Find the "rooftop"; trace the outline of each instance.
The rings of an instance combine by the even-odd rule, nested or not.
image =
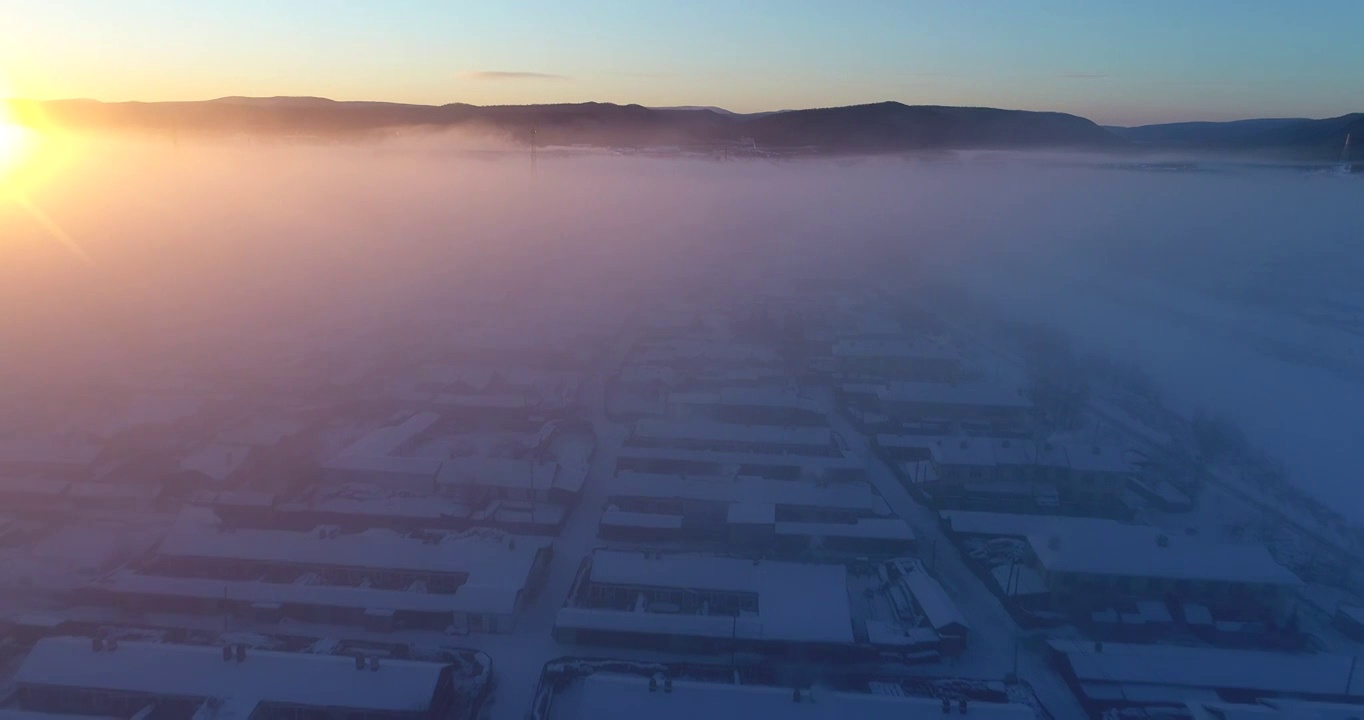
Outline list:
[[[960,360],[960,355],[951,348],[938,343],[904,337],[868,338],[845,338],[837,341],[832,345],[831,352],[835,357],[862,358],[886,358]]]
[[[1120,531],[1129,525],[1110,519],[1073,516],[1039,515],[947,510],[939,513],[942,518],[949,521],[954,532],[964,534],[1025,537],[1031,535],[1054,533],[1096,536],[1115,530]]]
[[[537,552],[551,543],[548,538],[512,536],[495,531],[470,531],[459,535],[437,534],[435,543],[385,529],[370,529],[357,533],[334,533],[323,527],[311,532],[264,529],[225,529],[187,520],[183,517],[160,544],[158,555],[165,557],[206,558],[250,561],[288,565],[318,565],[435,573],[466,574],[471,585],[518,583],[524,582]]]
[[[839,565],[760,561],[683,553],[647,556],[643,553],[600,550],[593,553],[590,577],[592,583],[752,593],[758,596],[757,614],[741,615],[734,624],[734,634],[740,638],[836,643],[852,643],[853,637],[846,568]],[[617,615],[644,614],[623,612]]]
[[[670,460],[728,465],[746,465],[793,466],[816,473],[833,470],[866,471],[865,461],[849,457],[839,456],[801,455],[790,453],[760,452],[738,452],[673,448],[650,448],[622,446],[617,453],[617,458],[634,459]]]
[[[1032,403],[1015,390],[1003,387],[979,383],[955,384],[923,382],[897,382],[888,384],[879,389],[878,396],[884,401],[906,403],[919,403],[1024,409],[1032,407]]]
[[[1105,528],[1068,527],[1065,532],[1056,531],[1029,535],[1027,540],[1044,568],[1051,572],[1276,585],[1300,586],[1303,582],[1290,570],[1276,562],[1263,544],[1210,541],[1194,536],[1176,534],[1159,528],[1121,524]]]
[[[213,698],[241,709],[245,718],[258,703],[267,702],[310,707],[330,707],[381,712],[417,712],[429,709],[440,681],[443,664],[383,659],[378,671],[356,670],[354,659],[344,656],[247,650],[244,662],[224,661],[218,647],[120,641],[116,649],[95,652],[89,638],[55,637],[39,640],[15,676],[16,683],[184,697]]]
[[[1263,694],[1289,694],[1364,698],[1364,665],[1353,655],[1316,653],[1295,654],[1252,650],[1162,645],[1104,643],[1100,651],[1090,642],[1053,640],[1049,643],[1053,650],[1064,655],[1073,673],[1081,683],[1172,686],[1186,688],[1240,689]]]
[[[596,673],[574,681],[556,695],[551,706],[550,720],[693,720],[698,717],[714,720],[798,720],[936,720],[943,717],[940,700],[929,698],[841,692],[819,688],[809,689],[801,702],[793,702],[793,689],[786,687],[729,684],[680,679],[672,680],[671,692],[651,691],[646,677],[605,673]],[[969,717],[979,720],[1034,720],[1035,712],[1025,705],[972,702],[969,707]]]
[[[515,611],[518,594],[526,580],[525,575],[494,584],[463,584],[454,593],[434,593],[384,589],[354,585],[335,585],[180,577],[142,574],[129,570],[119,570],[93,583],[91,588],[124,595],[191,598],[215,601],[225,600],[243,603],[266,603],[422,613],[465,613],[510,614]]]
[[[668,441],[723,442],[797,446],[833,446],[832,431],[826,427],[789,427],[729,424],[699,421],[681,421],[647,418],[636,421],[633,432],[634,437]]]
[[[546,492],[553,486],[558,465],[551,462],[539,463],[524,459],[473,456],[449,459],[442,462],[436,480],[439,486],[469,485],[476,486],[491,486],[528,489],[542,492]]]
[[[415,437],[427,430],[441,418],[438,414],[430,412],[421,412],[413,415],[399,424],[377,428],[364,435],[341,452],[339,456],[386,456],[392,454]]]
[[[881,515],[890,514],[887,505],[870,484],[861,482],[821,482],[798,480],[779,480],[748,476],[726,477],[652,474],[624,472],[607,480],[607,496],[650,498],[678,498],[725,503],[761,503],[864,511]]]

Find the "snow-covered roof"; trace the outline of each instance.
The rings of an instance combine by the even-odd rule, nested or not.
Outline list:
[[[969,624],[954,601],[950,597],[940,583],[921,568],[913,571],[901,573],[900,580],[909,591],[931,626],[938,631],[954,626],[969,628]]]
[[[862,518],[850,523],[826,522],[775,522],[775,531],[776,535],[789,535],[830,538],[865,539],[877,539],[903,541],[912,541],[915,536],[911,527],[900,518],[891,517],[887,518]]]
[[[493,532],[469,532],[459,535],[439,535],[439,542],[428,542],[389,530],[376,528],[357,533],[330,534],[323,529],[311,532],[265,529],[220,529],[183,521],[177,523],[161,544],[158,553],[164,557],[231,559],[288,565],[313,565],[469,575],[468,583],[480,584],[523,583],[538,551],[551,542],[545,538],[514,536]]]
[[[1065,655],[1074,674],[1081,683],[1170,686],[1254,691],[1266,694],[1289,694],[1364,698],[1364,665],[1353,655],[1321,653],[1284,653],[1254,650],[1149,644],[1105,644],[1098,650],[1092,642],[1054,640],[1049,643],[1053,649]]]
[[[434,481],[443,461],[437,458],[382,455],[341,455],[330,460],[323,466],[324,470],[339,471],[350,473],[382,475],[408,475],[415,479]]]
[[[1064,534],[1077,533],[1097,536],[1114,529],[1120,530],[1128,526],[1115,520],[1077,516],[1035,515],[970,511],[940,511],[940,516],[951,523],[953,532],[969,534],[1024,537],[1037,534],[1058,533]]]
[[[342,484],[340,492],[315,494],[308,502],[282,503],[277,507],[278,512],[293,513],[324,513],[344,515],[415,519],[465,518],[472,512],[470,507],[453,499],[443,496],[345,492],[351,488]]]
[[[317,708],[341,708],[382,712],[419,712],[429,709],[440,681],[443,664],[383,658],[377,671],[357,670],[353,659],[346,656],[247,650],[244,662],[224,661],[218,647],[120,641],[115,649],[95,652],[89,638],[56,637],[39,640],[20,668],[15,679],[18,684],[81,688],[178,697],[212,698],[242,710],[245,718],[258,703],[265,702]]]
[[[339,453],[338,458],[343,457],[388,456],[415,437],[428,429],[441,418],[438,414],[431,412],[421,412],[415,414],[398,424],[375,429],[366,434]]]
[[[606,479],[607,495],[617,497],[676,498],[724,503],[761,502],[771,504],[853,510],[882,514],[887,512],[887,505],[870,484],[861,482],[822,483],[813,481],[783,480],[745,476],[729,478],[721,477],[627,473]]]
[[[245,507],[266,508],[274,506],[276,498],[274,494],[263,491],[237,490],[203,490],[196,493],[191,499],[192,504],[221,507]]]
[[[682,515],[655,513],[633,512],[609,508],[603,511],[599,524],[603,526],[660,529],[682,529],[683,519]]]
[[[549,490],[553,484],[558,465],[551,462],[539,463],[524,459],[472,456],[449,459],[441,463],[436,483],[441,486],[490,486],[527,489],[544,492]]]
[[[510,614],[515,611],[518,594],[528,576],[513,577],[522,568],[509,568],[506,578],[479,577],[477,582],[464,583],[452,593],[435,593],[384,589],[354,585],[335,585],[182,577],[143,574],[128,570],[119,570],[93,583],[92,588],[114,593],[139,596],[195,598],[213,601],[227,600],[250,603],[267,603],[430,613],[465,613]]]
[[[846,569],[840,565],[758,561],[685,553],[648,556],[644,553],[600,550],[593,553],[590,577],[592,583],[752,593],[758,595],[757,614],[739,616],[735,631],[738,637],[757,639],[836,643],[853,643]]]
[[[943,717],[940,701],[934,698],[834,691],[820,687],[805,691],[808,695],[799,702],[793,701],[793,689],[789,687],[719,683],[682,679],[672,679],[670,692],[649,689],[649,677],[604,673],[597,673],[577,679],[555,695],[548,720],[693,720],[698,717],[714,720],[750,720],[757,718],[777,720],[937,720]],[[968,717],[980,720],[1035,720],[1035,711],[1024,705],[972,701],[969,705]]]
[[[700,462],[730,465],[750,465],[791,466],[814,472],[848,470],[855,471],[866,470],[865,462],[852,457],[812,455],[801,455],[788,453],[736,452],[674,448],[651,448],[622,446],[617,452],[617,458],[630,458]]]
[[[690,392],[674,392],[669,395],[669,401],[674,404],[727,406],[740,407],[755,407],[820,412],[821,408],[818,402],[811,398],[802,397],[784,388],[758,387],[724,387],[717,391],[709,392],[694,391]]]
[[[769,502],[753,501],[731,503],[727,510],[727,520],[728,524],[771,525],[776,523],[777,506]]]
[[[248,459],[252,448],[244,445],[219,444],[215,442],[182,459],[179,466],[181,470],[199,472],[211,479],[220,482],[224,481],[240,468]]]
[[[960,360],[960,355],[954,349],[934,342],[906,337],[865,337],[861,338],[846,338],[836,341],[831,348],[831,353],[836,357],[859,358],[932,359],[951,360]]]
[[[783,445],[795,447],[822,446],[832,446],[832,431],[826,427],[813,427],[805,426],[791,427],[727,424],[702,421],[685,421],[651,418],[636,421],[633,433],[635,437],[663,441],[719,442],[728,443],[748,443],[760,445]]]
[[[954,384],[925,382],[896,382],[882,386],[877,395],[884,401],[904,403],[916,403],[1021,409],[1031,408],[1032,403],[1016,391],[1008,388],[981,383]]]
[[[1117,525],[1112,527],[1093,529],[1072,526],[1065,532],[1048,532],[1029,535],[1027,540],[1043,567],[1050,572],[1276,585],[1301,585],[1302,581],[1290,570],[1276,562],[1264,544],[1219,542],[1170,532],[1164,529],[1140,526]]]
[[[995,449],[993,443],[987,440],[960,438],[945,438],[936,440],[928,446],[934,462],[941,465],[995,466],[996,462],[995,457]]]

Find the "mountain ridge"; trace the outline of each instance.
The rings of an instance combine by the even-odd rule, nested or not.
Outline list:
[[[577,103],[478,106],[462,103],[435,105],[336,100],[312,97],[255,97],[231,96],[202,101],[104,103],[92,100],[11,101],[12,114],[23,122],[79,129],[130,130],[200,134],[283,134],[342,135],[405,130],[410,128],[469,129],[499,133],[521,142],[529,142],[532,132],[541,145],[757,147],[828,152],[877,152],[966,147],[1112,147],[1123,142],[1091,121],[1072,115],[1015,110],[906,105],[898,102],[747,114],[706,107],[648,108],[637,104]]]
[[[461,102],[435,105],[298,96],[229,96],[202,101],[108,102],[86,99],[56,100],[9,100],[11,114],[22,122],[80,129],[166,132],[193,134],[263,134],[338,136],[405,131],[418,128],[476,130],[529,144],[532,134],[540,145],[727,147],[818,153],[869,153],[966,148],[1169,149],[1227,152],[1278,152],[1325,159],[1338,155],[1347,132],[1364,139],[1364,112],[1323,119],[1271,118],[1223,122],[1168,123],[1130,127],[1104,127],[1078,115],[1056,112],[936,105],[908,105],[897,101],[745,114],[708,106],[655,107],[598,102],[479,106]]]

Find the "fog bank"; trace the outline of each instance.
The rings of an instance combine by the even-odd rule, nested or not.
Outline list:
[[[687,296],[725,302],[807,282],[838,283],[854,295],[873,285],[911,293],[925,279],[961,284],[1021,318],[1056,325],[1080,345],[1135,364],[1150,372],[1176,410],[1221,412],[1242,423],[1254,442],[1286,461],[1300,486],[1347,513],[1364,505],[1364,490],[1353,480],[1364,468],[1353,449],[1364,439],[1364,287],[1361,283],[1364,181],[1286,169],[1205,165],[1198,171],[1160,171],[1087,158],[980,153],[839,161],[630,157],[584,152],[545,152],[533,164],[525,151],[474,151],[441,137],[362,145],[130,142],[89,144],[22,201],[0,200],[4,367],[12,408],[50,408],[87,388],[183,375],[270,378],[291,362],[330,363],[373,350],[379,340],[474,331],[540,334],[571,318],[628,318]]]

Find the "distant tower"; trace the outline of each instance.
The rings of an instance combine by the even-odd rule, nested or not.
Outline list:
[[[537,170],[537,138],[538,130],[533,127],[530,133],[530,156],[532,172],[534,174]]]

